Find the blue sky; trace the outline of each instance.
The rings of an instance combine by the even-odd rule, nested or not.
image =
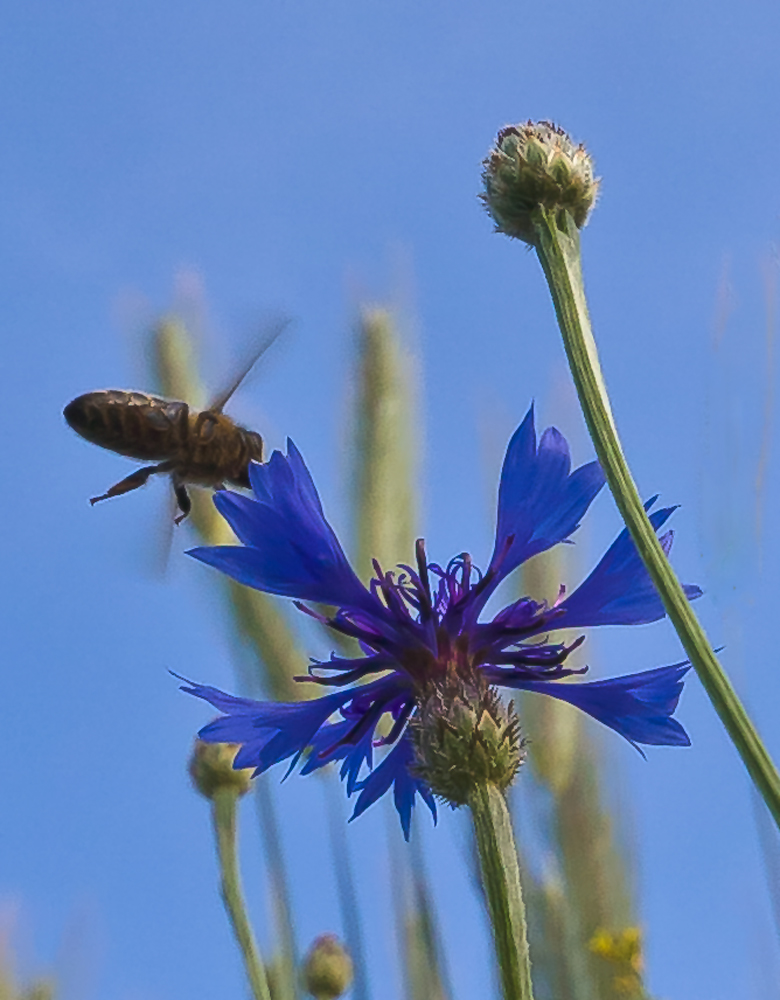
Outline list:
[[[563,357],[541,272],[533,255],[495,235],[476,198],[481,160],[499,126],[526,118],[554,118],[589,146],[603,180],[602,197],[583,238],[589,302],[618,421],[641,491],[680,505],[674,559],[682,577],[706,588],[699,612],[776,758],[780,758],[779,689],[773,623],[780,562],[774,520],[779,475],[766,289],[778,278],[778,9],[773,3],[656,3],[362,2],[41,2],[5,6],[0,43],[0,188],[0,316],[6,488],[0,497],[5,535],[4,764],[0,786],[7,813],[0,859],[0,897],[20,908],[30,964],[52,964],[70,981],[72,996],[125,1000],[240,995],[244,985],[217,899],[205,807],[188,788],[183,766],[192,734],[206,720],[201,706],[179,694],[166,669],[232,687],[231,645],[209,571],[182,556],[187,540],[177,539],[168,577],[151,580],[141,569],[164,506],[161,485],[91,510],[86,500],[129,472],[128,462],[82,443],[62,422],[61,407],[79,392],[108,386],[142,388],[138,319],[170,306],[177,273],[196,272],[207,290],[212,338],[237,345],[259,315],[277,308],[294,317],[294,331],[232,410],[279,447],[289,433],[306,456],[335,525],[347,524],[343,423],[356,303],[362,298],[403,298],[416,320],[409,335],[421,353],[425,536],[434,558],[469,549],[483,564],[489,552],[493,495],[502,446],[534,397],[542,424],[555,423],[571,438],[579,462],[593,455],[566,389]],[[653,751],[646,763],[615,739],[634,832],[652,991],[667,1000],[767,997],[778,967],[748,781],[694,678],[679,711],[694,740],[691,751]],[[449,814],[423,835],[441,898],[458,999],[479,995],[488,954],[477,901],[463,871],[463,819]],[[284,784],[278,796],[290,858],[295,857],[302,940],[339,925],[329,865],[319,782]],[[376,1000],[398,996],[388,885],[376,874],[388,845],[387,817],[379,807],[348,828],[368,917],[369,955],[377,970]],[[677,639],[667,623],[598,637],[592,662],[601,675],[679,660]],[[583,571],[620,528],[613,504],[602,496],[580,548]],[[262,937],[267,933],[254,826],[246,823],[244,865]],[[215,384],[228,349],[215,346]]]

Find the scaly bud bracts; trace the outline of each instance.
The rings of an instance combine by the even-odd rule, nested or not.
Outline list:
[[[531,214],[540,207],[557,212],[565,210],[571,214],[578,228],[582,228],[595,201],[599,184],[593,173],[593,163],[584,146],[575,144],[563,130],[548,121],[534,123],[530,121],[525,124],[505,127],[498,134],[495,145],[483,163],[484,193],[480,196],[499,231],[533,245],[537,242]]]
[[[435,794],[445,799],[452,805],[465,805],[475,785],[488,782],[503,790],[511,783],[523,759],[523,743],[520,737],[518,720],[512,703],[506,706],[477,670],[465,672],[454,668],[447,670],[445,678],[432,685],[421,700],[419,712],[411,724],[417,759],[416,773],[428,783]]]

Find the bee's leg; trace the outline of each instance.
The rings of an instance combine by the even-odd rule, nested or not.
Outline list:
[[[219,418],[209,411],[201,411],[197,418],[193,430],[193,439],[201,443],[207,443],[212,440],[214,432],[219,423]]]
[[[176,525],[180,524],[191,512],[192,503],[185,485],[183,483],[174,481],[173,485],[178,507],[182,513],[174,519]]]
[[[152,474],[169,471],[170,467],[170,463],[165,462],[157,465],[145,467],[137,470],[133,473],[110,488],[105,494],[96,497],[90,498],[90,504],[94,504],[103,500],[118,496],[139,488],[144,485]]]

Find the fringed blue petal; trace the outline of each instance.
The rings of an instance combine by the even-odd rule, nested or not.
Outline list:
[[[415,797],[418,793],[429,808],[435,823],[437,818],[435,801],[428,785],[412,774],[410,768],[414,762],[414,750],[407,736],[403,736],[371,774],[355,786],[361,790],[351,819],[355,819],[393,786],[394,803],[399,816],[405,839],[410,840],[411,820]]]
[[[354,750],[353,746],[341,742],[349,733],[354,726],[354,720],[347,720],[334,723],[325,723],[311,740],[306,761],[300,771],[301,775],[309,774],[337,760],[341,760]]]
[[[278,595],[377,612],[379,604],[357,578],[323,513],[320,501],[308,470],[293,443],[288,440],[288,456],[275,451],[267,464],[250,464],[250,477],[256,500],[228,491],[217,492],[214,504],[231,526],[243,545],[194,548],[189,554],[253,588]]]
[[[650,623],[659,620],[666,613],[657,591],[641,559],[628,530],[624,529],[589,576],[556,610],[563,613],[558,621],[558,626],[564,628],[604,625],[626,625]],[[657,532],[677,508],[669,507],[658,510],[648,517]],[[699,597],[702,592],[697,586],[687,585],[683,588],[689,601]],[[667,555],[674,539],[671,531],[659,539]]]
[[[595,683],[564,683],[566,657],[582,638],[569,645],[528,642],[543,631],[599,624],[638,624],[662,617],[661,603],[626,531],[621,534],[582,586],[563,602],[550,607],[522,598],[484,624],[477,619],[499,582],[522,562],[570,537],[605,481],[597,462],[572,471],[568,446],[561,433],[550,427],[537,443],[532,407],[509,444],[500,482],[495,547],[486,575],[475,572],[467,553],[455,558],[444,569],[426,561],[422,542],[417,547],[417,570],[402,566],[397,574],[379,571],[370,591],[359,582],[325,516],[313,482],[297,448],[289,441],[287,457],[276,451],[266,465],[251,465],[249,474],[255,499],[220,491],[214,501],[243,544],[193,550],[191,554],[241,582],[262,591],[338,607],[329,619],[299,605],[336,630],[358,638],[364,657],[338,657],[311,666],[309,680],[339,688],[332,694],[307,702],[273,703],[236,698],[217,689],[185,681],[184,690],[212,704],[224,714],[201,730],[203,740],[241,744],[233,766],[255,768],[255,775],[288,758],[292,769],[304,753],[303,774],[339,760],[348,793],[358,792],[353,820],[391,788],[404,835],[409,838],[413,808],[418,793],[436,818],[436,804],[430,787],[414,773],[415,754],[405,728],[431,672],[458,650],[467,654],[489,683],[550,695],[580,708],[640,748],[640,744],[689,745],[687,733],[673,717],[689,664],[685,663]],[[377,742],[376,724],[385,713],[393,718],[392,728]],[[373,747],[396,743],[373,771]],[[650,516],[657,531],[671,514],[671,507]],[[686,587],[689,599],[699,595],[699,588]],[[671,532],[660,540],[668,552]],[[359,683],[378,671],[382,675],[368,683]]]
[[[357,787],[360,769],[365,762],[370,768],[372,761],[372,739],[376,723],[385,711],[393,712],[400,697],[408,697],[408,679],[401,674],[385,676],[363,686],[344,689],[314,700],[292,703],[261,702],[232,696],[215,688],[188,681],[181,689],[207,701],[226,714],[201,729],[198,736],[207,742],[229,742],[242,744],[233,767],[254,767],[256,776],[277,763],[292,757],[291,769],[307,748],[312,750],[301,772],[308,773],[329,762],[344,759],[341,775],[346,778],[349,793]],[[331,715],[340,710],[345,719],[335,723],[327,722]],[[344,742],[351,732],[355,733],[354,741]]]
[[[294,703],[263,702],[234,697],[217,689],[188,682],[183,690],[207,701],[226,714],[203,727],[197,735],[206,742],[237,742],[243,746],[236,757],[235,767],[254,767],[257,775],[277,763],[302,752],[313,743],[319,731],[334,712],[359,697],[363,705],[372,700],[380,705],[397,694],[397,687],[380,680],[358,689],[345,689],[318,699]]]
[[[363,765],[371,768],[373,761],[373,727],[365,732],[356,744],[343,742],[355,725],[355,719],[324,725],[311,742],[310,753],[300,773],[304,775],[319,769],[329,763],[343,760],[339,775],[346,783],[347,792],[350,796],[357,787]]]
[[[690,745],[690,739],[681,724],[672,718],[683,687],[683,678],[690,668],[689,662],[682,663],[616,678],[587,683],[566,683],[551,681],[527,681],[521,680],[505,682],[513,688],[546,694],[574,705],[621,735],[639,749],[638,744],[684,746]]]
[[[584,514],[604,484],[604,475],[598,462],[589,463],[570,473],[571,463],[567,440],[554,428],[547,428],[537,446],[533,405],[509,443],[502,471],[499,490],[496,538],[490,568],[496,572],[498,581],[527,559],[565,540],[577,529]]]

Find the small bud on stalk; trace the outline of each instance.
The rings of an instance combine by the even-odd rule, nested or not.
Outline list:
[[[251,787],[252,768],[234,770],[233,765],[236,754],[241,747],[237,743],[207,743],[198,739],[195,743],[189,765],[189,772],[195,787],[205,798],[213,799],[220,790],[228,790],[239,796],[244,795]]]
[[[511,783],[523,759],[523,743],[519,734],[519,725],[513,704],[505,705],[494,687],[489,686],[479,671],[458,669],[452,666],[441,681],[430,685],[426,696],[421,699],[419,712],[411,724],[417,760],[416,773],[428,783],[434,793],[445,799],[452,805],[465,805],[476,785],[490,783],[503,791]]]
[[[248,917],[241,887],[236,843],[238,799],[250,789],[253,769],[234,769],[233,764],[241,745],[234,743],[208,743],[199,739],[195,743],[189,765],[189,771],[195,788],[210,801],[219,864],[221,894],[244,964],[253,1000],[272,1000],[265,970]]]
[[[315,939],[304,961],[303,968],[303,985],[307,992],[317,1000],[336,1000],[349,989],[353,978],[353,963],[347,951],[334,934],[324,934]]]
[[[592,160],[582,144],[576,145],[563,129],[546,120],[536,123],[529,121],[521,125],[507,126],[498,133],[494,147],[483,162],[483,181],[485,190],[481,197],[498,230],[532,245],[538,242],[532,215],[539,207],[556,212],[568,210],[579,229],[583,227],[596,198],[600,181],[594,177]]]

